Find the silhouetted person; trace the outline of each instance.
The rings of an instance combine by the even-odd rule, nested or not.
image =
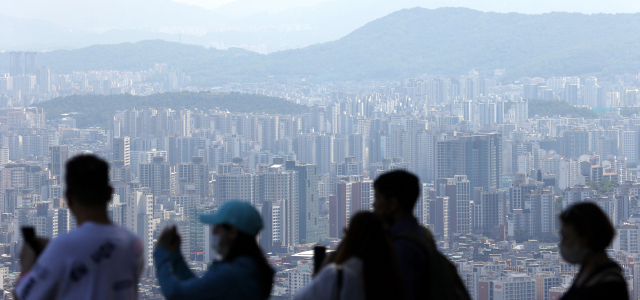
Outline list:
[[[615,234],[615,230],[608,218],[596,204],[589,202],[572,205],[560,215],[561,226],[560,230],[561,240],[559,246],[560,253],[565,260],[572,264],[579,264],[581,268],[571,287],[561,299],[565,300],[578,299],[584,300],[597,299],[627,300],[628,296],[627,287],[620,266],[608,257],[605,250],[611,242]]]
[[[383,217],[390,227],[390,233],[394,239],[393,244],[402,281],[405,298],[409,300],[424,298],[427,294],[425,283],[427,259],[426,254],[421,246],[410,240],[398,237],[402,235],[409,235],[421,238],[426,242],[431,241],[431,237],[427,236],[425,228],[421,226],[413,215],[414,206],[420,193],[419,180],[414,174],[401,170],[389,172],[381,175],[374,181],[375,194],[374,209],[377,214]]]
[[[77,229],[61,235],[49,242],[37,260],[33,251],[26,243],[22,249],[21,258],[22,274],[15,291],[16,296],[21,300],[40,299],[137,299],[139,277],[144,265],[143,245],[136,235],[124,228],[113,224],[108,217],[107,208],[113,191],[109,183],[108,163],[92,155],[81,155],[73,158],[66,165],[66,195],[67,204],[78,224]]]
[[[391,240],[380,217],[370,212],[359,212],[351,218],[348,230],[338,250],[332,257],[331,262],[320,271],[310,284],[295,295],[294,300],[328,300],[347,299],[351,300],[402,299],[402,287]]]
[[[222,260],[213,263],[202,277],[196,277],[186,264],[180,252],[180,238],[175,227],[165,229],[159,239],[155,250],[154,257],[158,280],[163,294],[168,299],[188,299],[192,300],[205,299],[268,299],[272,288],[274,272],[256,241],[256,237],[263,225],[260,215],[256,209],[247,202],[231,201],[222,205],[216,213],[208,215],[201,215],[200,220],[204,223],[213,225],[211,245]]]

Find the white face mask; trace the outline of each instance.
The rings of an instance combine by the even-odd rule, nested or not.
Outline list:
[[[564,259],[568,262],[572,264],[579,264],[583,262],[585,257],[589,253],[589,249],[581,247],[580,243],[576,242],[570,246],[560,245],[560,253]]]
[[[222,243],[222,239],[224,234],[219,234],[213,233],[211,236],[210,246],[216,251],[219,257],[219,259],[224,257],[228,254],[229,250],[229,246],[223,246]]]

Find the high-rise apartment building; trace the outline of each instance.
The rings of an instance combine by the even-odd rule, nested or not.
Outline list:
[[[373,188],[373,180],[367,180],[361,181],[353,175],[350,179],[348,175],[347,178],[336,183],[336,196],[330,199],[329,220],[329,237],[336,238],[342,238],[343,229],[347,228],[351,217],[358,212],[371,210],[372,206],[374,193]]]
[[[230,201],[242,201],[254,204],[255,200],[254,193],[255,193],[254,182],[254,174],[246,173],[239,169],[233,169],[231,173],[216,175],[215,200],[219,206]]]
[[[194,189],[194,193],[199,195],[203,199],[209,196],[208,189],[208,184],[210,180],[209,175],[209,168],[208,163],[204,162],[203,157],[193,157],[191,163],[177,165],[178,179],[180,185],[189,184],[193,185]]]
[[[280,165],[273,165],[261,172],[255,175],[256,205],[262,207],[263,212],[263,217],[270,219],[273,223],[265,223],[273,225],[269,228],[271,235],[271,241],[264,241],[265,244],[278,249],[299,244],[299,235],[301,231],[298,227],[300,217],[306,217],[299,214],[300,198],[298,172],[294,170],[286,170],[284,166]]]
[[[436,141],[436,179],[441,178],[452,178],[456,175],[466,175],[471,184],[471,188],[481,187],[485,190],[502,187],[502,135],[499,133],[488,133],[463,136],[457,136],[450,139],[440,141]]]
[[[50,146],[51,156],[51,176],[58,176],[62,179],[64,178],[65,168],[66,163],[69,157],[68,146],[64,145],[57,146]]]
[[[150,188],[155,196],[164,195],[168,195],[170,192],[170,168],[164,157],[158,156],[153,158],[152,163],[141,163],[139,166],[139,178],[141,186]]]
[[[318,183],[320,178],[319,174],[318,165],[300,164],[296,161],[286,161],[286,170],[290,170],[297,171],[298,175],[298,187],[299,203],[297,211],[298,219],[299,243],[304,244],[317,242],[323,237],[319,236],[321,232],[318,212],[319,208],[318,202],[319,200],[319,194]]]
[[[565,84],[564,97],[564,101],[565,101],[572,105],[577,105],[578,103],[578,85],[576,84]]]
[[[36,75],[37,73],[37,52],[24,52],[24,74],[27,75]]]
[[[130,139],[127,135],[123,137],[118,137],[113,139],[113,161],[122,161],[124,164],[124,166],[130,166]]]
[[[563,131],[563,136],[559,139],[560,146],[559,153],[564,156],[568,158],[579,157],[589,151],[589,132],[583,129],[571,129]]]
[[[436,201],[440,201],[448,198],[448,204],[431,203],[436,206],[436,214],[441,212],[448,211],[448,215],[446,220],[436,222],[436,227],[440,226],[439,224],[447,223],[449,228],[438,230],[438,234],[448,235],[450,237],[455,234],[460,235],[471,233],[472,227],[472,209],[471,205],[472,201],[471,186],[470,182],[465,175],[457,175],[452,178],[441,178],[436,180]]]
[[[10,74],[12,77],[24,75],[23,66],[23,52],[18,52],[12,51],[14,52],[10,52]]]

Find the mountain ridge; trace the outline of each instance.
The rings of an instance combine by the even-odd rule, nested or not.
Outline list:
[[[607,14],[587,15],[576,13],[552,13],[537,15],[526,15],[514,13],[486,13],[464,8],[440,8],[434,10],[419,8],[398,11],[368,23],[338,40],[297,49],[262,55],[240,49],[218,50],[195,46],[156,41],[94,47],[99,50],[93,57],[85,48],[66,53],[57,51],[42,54],[40,61],[46,62],[55,70],[117,69],[127,62],[136,68],[147,69],[157,62],[165,62],[184,71],[200,86],[211,86],[234,82],[257,82],[269,80],[270,76],[277,78],[308,78],[312,81],[355,80],[384,80],[405,78],[429,74],[437,76],[459,76],[474,68],[488,77],[494,69],[506,69],[510,78],[521,76],[577,76],[587,74],[607,77],[614,74],[640,71],[640,33],[634,29],[640,27],[640,14]]]

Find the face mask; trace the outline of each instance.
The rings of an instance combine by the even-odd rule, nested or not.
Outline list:
[[[588,248],[582,248],[578,242],[577,242],[570,246],[560,245],[560,253],[564,259],[568,262],[572,264],[578,264],[582,263],[587,254],[588,254],[589,250]]]
[[[219,256],[224,257],[228,254],[229,248],[228,246],[223,246],[222,243],[223,234],[217,234],[213,233],[211,236],[210,246],[216,251]]]

